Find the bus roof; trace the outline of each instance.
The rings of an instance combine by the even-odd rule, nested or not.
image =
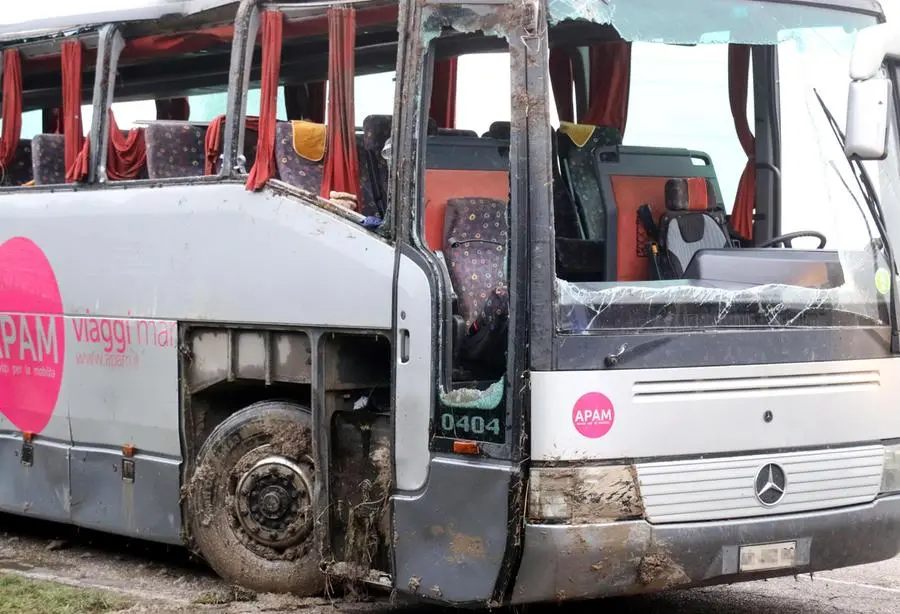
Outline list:
[[[29,2],[15,3],[11,1],[0,12],[0,40],[7,40],[29,38],[77,28],[114,22],[153,20],[171,16],[186,16],[229,5],[237,5],[240,0],[80,0],[69,2],[57,0],[33,0]]]

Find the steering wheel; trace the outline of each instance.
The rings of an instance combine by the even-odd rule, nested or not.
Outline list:
[[[778,245],[782,245],[788,248],[792,248],[792,240],[802,237],[813,237],[818,238],[820,242],[816,249],[823,249],[826,244],[827,239],[822,233],[815,231],[799,231],[788,233],[771,239],[760,245],[758,247],[762,248],[771,247]]]

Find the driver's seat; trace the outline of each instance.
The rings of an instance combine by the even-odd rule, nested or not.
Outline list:
[[[717,249],[733,247],[725,229],[708,211],[690,209],[689,192],[687,180],[680,178],[667,180],[665,187],[665,200],[666,212],[660,217],[659,238],[665,261],[667,261],[670,275],[678,279],[682,276],[697,252],[703,249]]]

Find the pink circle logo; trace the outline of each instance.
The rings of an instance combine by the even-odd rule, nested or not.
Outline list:
[[[595,439],[605,436],[612,428],[615,418],[615,411],[611,400],[602,393],[592,392],[579,397],[572,410],[572,421],[577,431],[583,436]]]
[[[65,337],[62,301],[54,272],[43,251],[32,240],[16,236],[0,245],[0,411],[18,430],[39,434],[48,424],[57,404],[62,380],[65,351]]]

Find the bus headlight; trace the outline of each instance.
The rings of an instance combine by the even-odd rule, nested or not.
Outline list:
[[[891,493],[900,491],[900,445],[891,445],[885,447],[882,480],[880,491],[882,494],[887,493]]]
[[[555,524],[593,524],[642,517],[643,507],[634,470],[632,466],[614,465],[589,467],[535,467],[530,470],[527,517],[531,522]]]

